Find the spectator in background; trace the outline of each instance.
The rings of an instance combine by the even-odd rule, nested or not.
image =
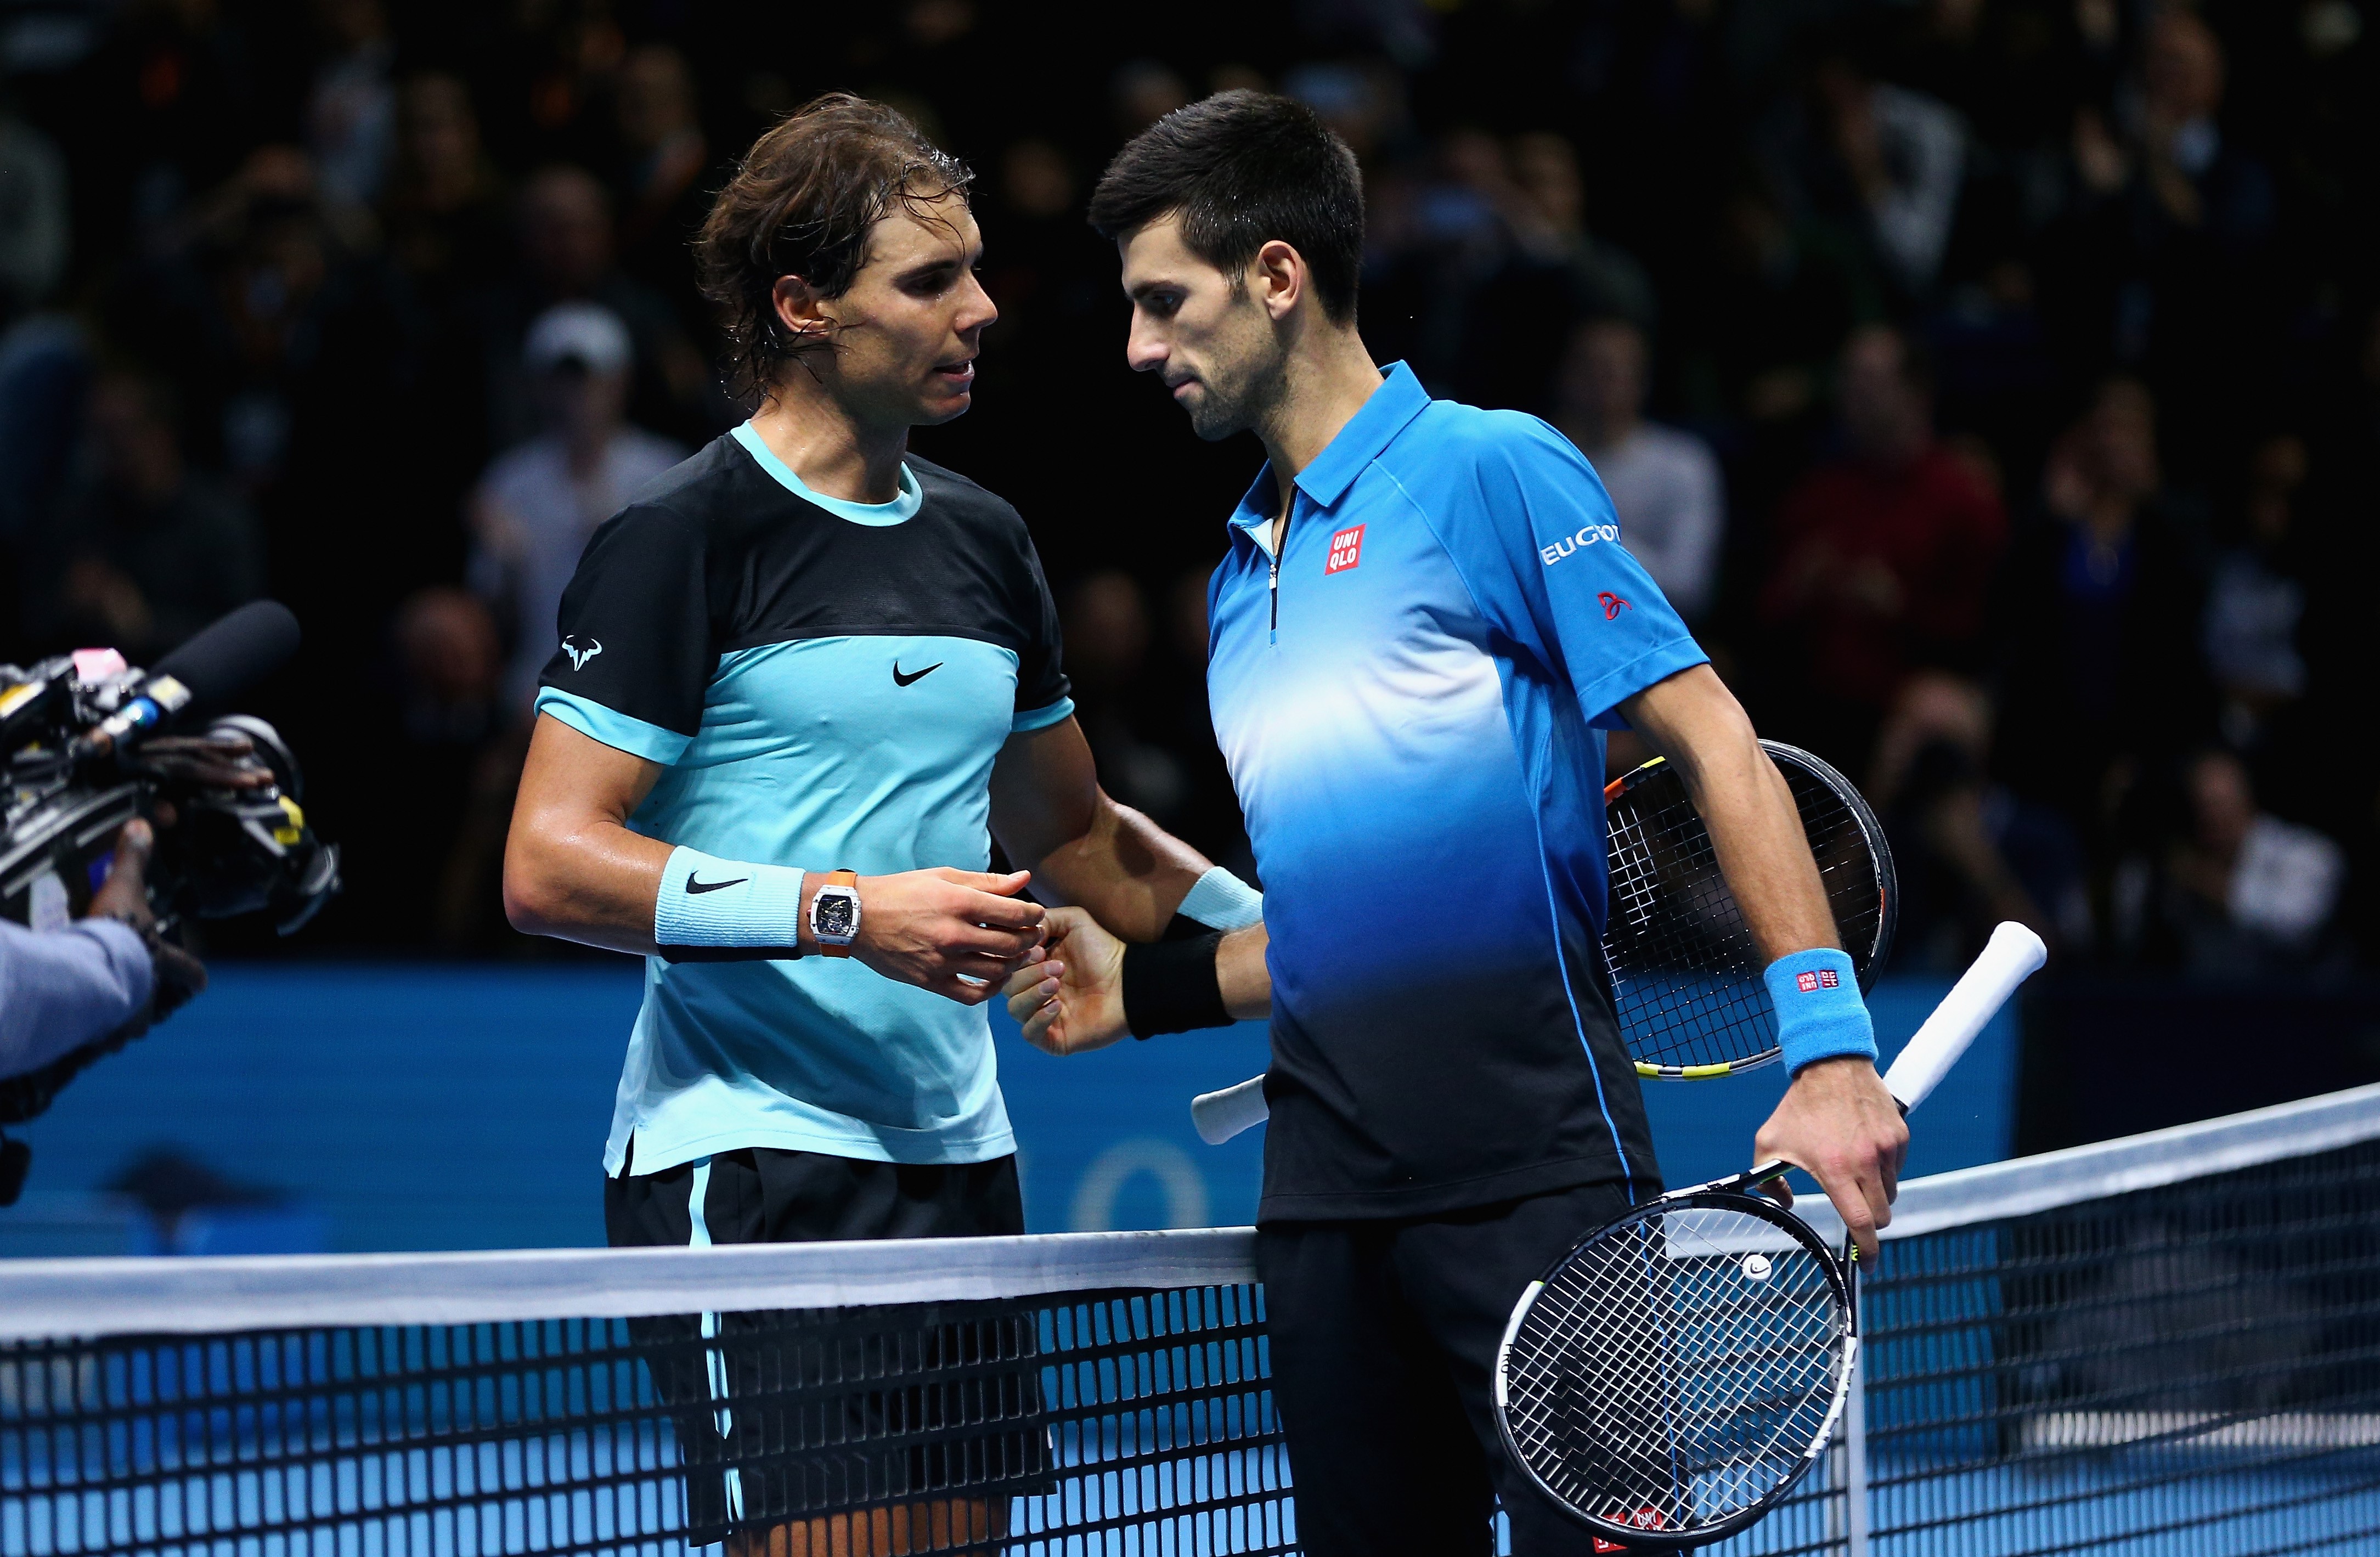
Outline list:
[[[682,52],[667,43],[648,43],[628,52],[614,81],[615,124],[625,158],[616,184],[620,204],[619,242],[623,266],[635,278],[689,310],[700,308],[689,239],[708,213],[709,200],[703,178],[710,166],[709,146],[700,126],[694,76]]]
[[[24,614],[29,634],[47,649],[112,645],[136,663],[148,663],[217,617],[262,592],[263,561],[258,525],[252,511],[216,483],[192,472],[185,460],[169,391],[152,379],[118,371],[102,377],[91,392],[87,414],[93,468],[90,482],[67,497],[35,545]]]
[[[598,303],[626,326],[634,351],[627,403],[632,419],[676,436],[708,438],[720,421],[717,385],[682,331],[674,306],[619,268],[610,197],[593,176],[576,166],[553,165],[537,172],[521,190],[519,205],[519,271],[482,299],[482,342],[490,384],[491,435],[493,446],[505,447],[537,433],[540,423],[536,393],[525,375],[520,351],[531,322],[560,302]]]
[[[1620,518],[1623,542],[1660,586],[1664,594],[1690,624],[1703,620],[1713,602],[1725,521],[1725,489],[1718,461],[1706,444],[1690,433],[1643,420],[1650,369],[1645,332],[1626,319],[1602,318],[1586,322],[1572,335],[1557,391],[1555,423],[1590,459],[1611,498]]]
[[[1162,720],[1164,711],[1150,706],[1141,682],[1153,633],[1146,596],[1132,576],[1117,568],[1091,574],[1064,592],[1061,624],[1068,675],[1075,690],[1075,716],[1098,762],[1101,783],[1116,799],[1171,828],[1188,800],[1188,781],[1181,765],[1159,739],[1163,732],[1144,727]]]
[[[2270,172],[2225,135],[2218,119],[2228,84],[2223,46],[2203,18],[2181,6],[2164,6],[2145,28],[2136,81],[2119,96],[2113,116],[2089,104],[2076,114],[2072,151],[2074,198],[2046,240],[2048,272],[2062,298],[2060,322],[2071,348],[2100,349],[2119,367],[2141,372],[2155,383],[2173,430],[2175,451],[2188,460],[2223,429],[2220,409],[2242,379],[2271,361],[2269,343],[2282,328],[2271,304],[2284,293],[2264,255],[2277,222],[2277,192]]]
[[[523,347],[524,365],[545,412],[546,431],[495,460],[472,500],[472,586],[495,613],[511,652],[504,686],[513,712],[526,719],[540,671],[552,657],[561,596],[594,529],[623,507],[638,491],[687,456],[682,445],[625,423],[623,416],[633,351],[626,328],[617,317],[597,304],[559,304],[533,322]]]
[[[1121,138],[1129,140],[1176,109],[1193,101],[1190,87],[1178,72],[1157,59],[1137,58],[1118,66],[1109,80],[1109,96],[1114,128]]]
[[[382,0],[315,0],[313,9],[326,46],[307,103],[307,139],[324,201],[344,212],[364,212],[378,203],[395,134],[396,95],[391,75],[396,51]]]
[[[1905,298],[1921,298],[1930,293],[1949,244],[1964,176],[1967,131],[1958,113],[1926,94],[1878,81],[1852,53],[1834,50],[1821,56],[1812,73],[1808,91],[1810,120],[1803,136],[1782,135],[1780,144],[1795,150],[1793,181],[1816,215],[1843,222],[1872,246],[1884,270]]]
[[[2155,401],[2138,381],[2118,378],[2103,383],[2084,414],[2058,440],[2046,468],[2039,513],[2023,526],[2011,547],[1999,609],[2005,697],[2000,770],[2029,794],[2069,808],[2103,860],[2112,843],[2108,829],[2142,759],[2169,758],[2200,743],[2210,731],[2199,641],[2204,569],[2196,516],[2166,487],[2158,449]]]
[[[1546,131],[1516,136],[1509,145],[1511,177],[1522,198],[1512,210],[1518,240],[1533,256],[1566,273],[1571,288],[1570,307],[1581,317],[1615,316],[1633,323],[1643,335],[1650,335],[1658,320],[1655,289],[1643,266],[1626,250],[1590,233],[1585,221],[1585,192],[1575,149],[1567,138]]]
[[[397,95],[395,174],[381,217],[391,256],[433,304],[464,286],[485,284],[502,269],[510,242],[502,178],[484,150],[477,114],[464,82],[453,75],[433,71],[409,77]]]
[[[1843,765],[1854,765],[1872,748],[1878,721],[1907,674],[1925,666],[1969,667],[1981,658],[1989,580],[2007,538],[2000,504],[1965,459],[1940,444],[1933,427],[1929,366],[1918,348],[1897,330],[1876,325],[1853,332],[1840,356],[1839,399],[1845,454],[1815,470],[1789,495],[1779,514],[1775,561],[1759,598],[1761,618],[1784,639],[1791,693],[1778,699],[1781,724]]]
[[[2202,641],[2219,702],[2219,721],[2224,738],[2237,750],[2256,750],[2272,722],[2298,702],[2307,692],[2308,668],[2298,640],[2308,601],[2297,511],[2308,476],[2308,453],[2302,438],[2282,433],[2261,442],[2252,455],[2244,507],[2245,534],[2215,560],[2204,612]]]
[[[392,636],[395,658],[395,718],[383,724],[397,734],[401,761],[382,763],[360,797],[379,821],[348,843],[355,879],[368,881],[388,918],[380,933],[390,940],[425,942],[450,952],[486,944],[499,937],[497,876],[510,792],[526,749],[526,730],[504,687],[504,663],[496,624],[485,603],[466,590],[434,585],[410,595],[396,611]]]
[[[2329,931],[2344,885],[2345,856],[2334,840],[2313,829],[2284,821],[2260,810],[2246,767],[2230,752],[2212,750],[2200,753],[2183,770],[2188,832],[2157,855],[2130,857],[2117,873],[2114,895],[2119,944],[2130,955],[2154,966],[2179,966],[2200,977],[2254,977],[2327,970],[2341,965],[2345,949]]]
[[[1828,225],[1795,222],[1758,182],[1744,182],[1722,201],[1712,240],[1692,257],[1696,268],[1682,278],[1685,300],[1671,310],[1665,337],[1678,353],[1682,411],[1695,423],[1728,430],[1732,494],[1740,513],[1768,513],[1806,467],[1810,440],[1819,432],[1831,362],[1851,331],[1883,318],[1883,291],[1863,250]]]
[[[46,300],[64,274],[71,249],[72,237],[67,162],[55,139],[16,115],[5,95],[0,95],[0,329]]]
[[[2071,827],[2055,811],[2021,799],[1987,776],[1994,717],[1990,699],[1975,681],[1943,672],[1919,671],[1903,682],[1881,729],[1866,790],[1886,828],[1900,882],[1901,902],[1893,955],[1895,967],[1956,973],[1967,966],[2002,919],[2025,923],[2060,954],[2091,948],[2092,924],[2081,848]]]

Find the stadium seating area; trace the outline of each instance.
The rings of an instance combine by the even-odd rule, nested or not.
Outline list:
[[[2350,0],[1301,0],[1262,29],[1235,22],[959,0],[819,9],[668,0],[62,0],[0,8],[0,659],[104,641],[152,656],[235,602],[268,591],[299,611],[310,651],[261,700],[307,756],[316,817],[351,849],[347,895],[291,951],[568,955],[505,928],[493,887],[531,681],[549,638],[553,579],[634,473],[733,424],[684,241],[729,159],[771,117],[830,88],[895,101],[974,166],[996,300],[976,412],[917,444],[1014,500],[1032,524],[1065,605],[1070,672],[1110,788],[1230,861],[1246,849],[1204,717],[1202,581],[1254,448],[1196,444],[1154,385],[1128,379],[1111,253],[1081,222],[1088,184],[1125,136],[1208,90],[1265,86],[1314,103],[1363,158],[1373,226],[1362,307],[1367,341],[1443,395],[1543,414],[1590,452],[1627,530],[1768,733],[1808,745],[1862,781],[1888,821],[1908,891],[1900,969],[1954,967],[1997,918],[2034,922],[2069,967],[2247,979],[2344,975],[2380,955],[2380,837],[2367,687],[2380,640],[2361,614],[2380,488],[2380,252],[2374,229],[2375,43]],[[565,301],[601,308],[628,346],[620,373],[559,374],[530,326]]]

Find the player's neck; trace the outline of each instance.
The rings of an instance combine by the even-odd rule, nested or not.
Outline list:
[[[1285,513],[1293,479],[1318,456],[1380,386],[1383,377],[1355,330],[1318,323],[1293,346],[1284,365],[1284,381],[1279,400],[1255,428],[1271,462]]]
[[[889,503],[900,496],[900,471],[909,430],[907,424],[876,426],[860,418],[795,365],[751,419],[752,428],[768,448],[815,493],[861,505]]]

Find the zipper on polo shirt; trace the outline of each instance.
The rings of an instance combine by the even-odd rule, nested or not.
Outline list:
[[[1278,646],[1279,585],[1282,555],[1286,548],[1286,536],[1293,511],[1293,497],[1291,508],[1280,520],[1274,546],[1270,549],[1269,579],[1269,643]]]

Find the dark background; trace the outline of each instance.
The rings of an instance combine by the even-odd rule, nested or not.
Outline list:
[[[504,926],[495,882],[524,724],[504,663],[552,624],[519,620],[475,566],[472,490],[489,463],[538,427],[518,352],[528,321],[557,300],[601,301],[635,338],[629,420],[690,447],[735,420],[684,244],[735,153],[778,115],[834,88],[891,100],[973,166],[995,301],[974,411],[916,445],[1011,499],[1029,520],[1066,611],[1069,669],[1110,788],[1245,870],[1236,811],[1204,721],[1202,580],[1259,454],[1251,441],[1199,444],[1155,384],[1127,373],[1113,254],[1081,221],[1088,186],[1123,140],[1164,111],[1222,86],[1262,85],[1315,102],[1362,155],[1373,219],[1361,322],[1378,357],[1411,360],[1436,394],[1535,411],[1585,437],[1561,370],[1578,325],[1625,318],[1651,343],[1650,416],[1704,441],[1725,475],[1728,524],[1698,631],[1766,732],[1806,742],[1868,786],[1893,833],[1910,895],[1900,967],[1955,967],[1995,918],[2031,918],[2070,972],[2344,988],[2380,951],[2366,589],[2380,488],[2380,269],[2375,268],[2374,19],[2345,0],[2155,6],[2136,0],[1313,0],[1259,8],[1052,7],[939,0],[839,8],[681,3],[134,0],[0,6],[0,659],[112,641],[140,662],[256,592],[287,601],[309,634],[303,661],[254,698],[306,758],[314,821],[348,848],[347,894],[294,943],[218,926],[212,949],[237,954],[570,957]],[[1931,434],[1885,453],[1841,390],[1862,340],[1926,371],[1899,383]]]

